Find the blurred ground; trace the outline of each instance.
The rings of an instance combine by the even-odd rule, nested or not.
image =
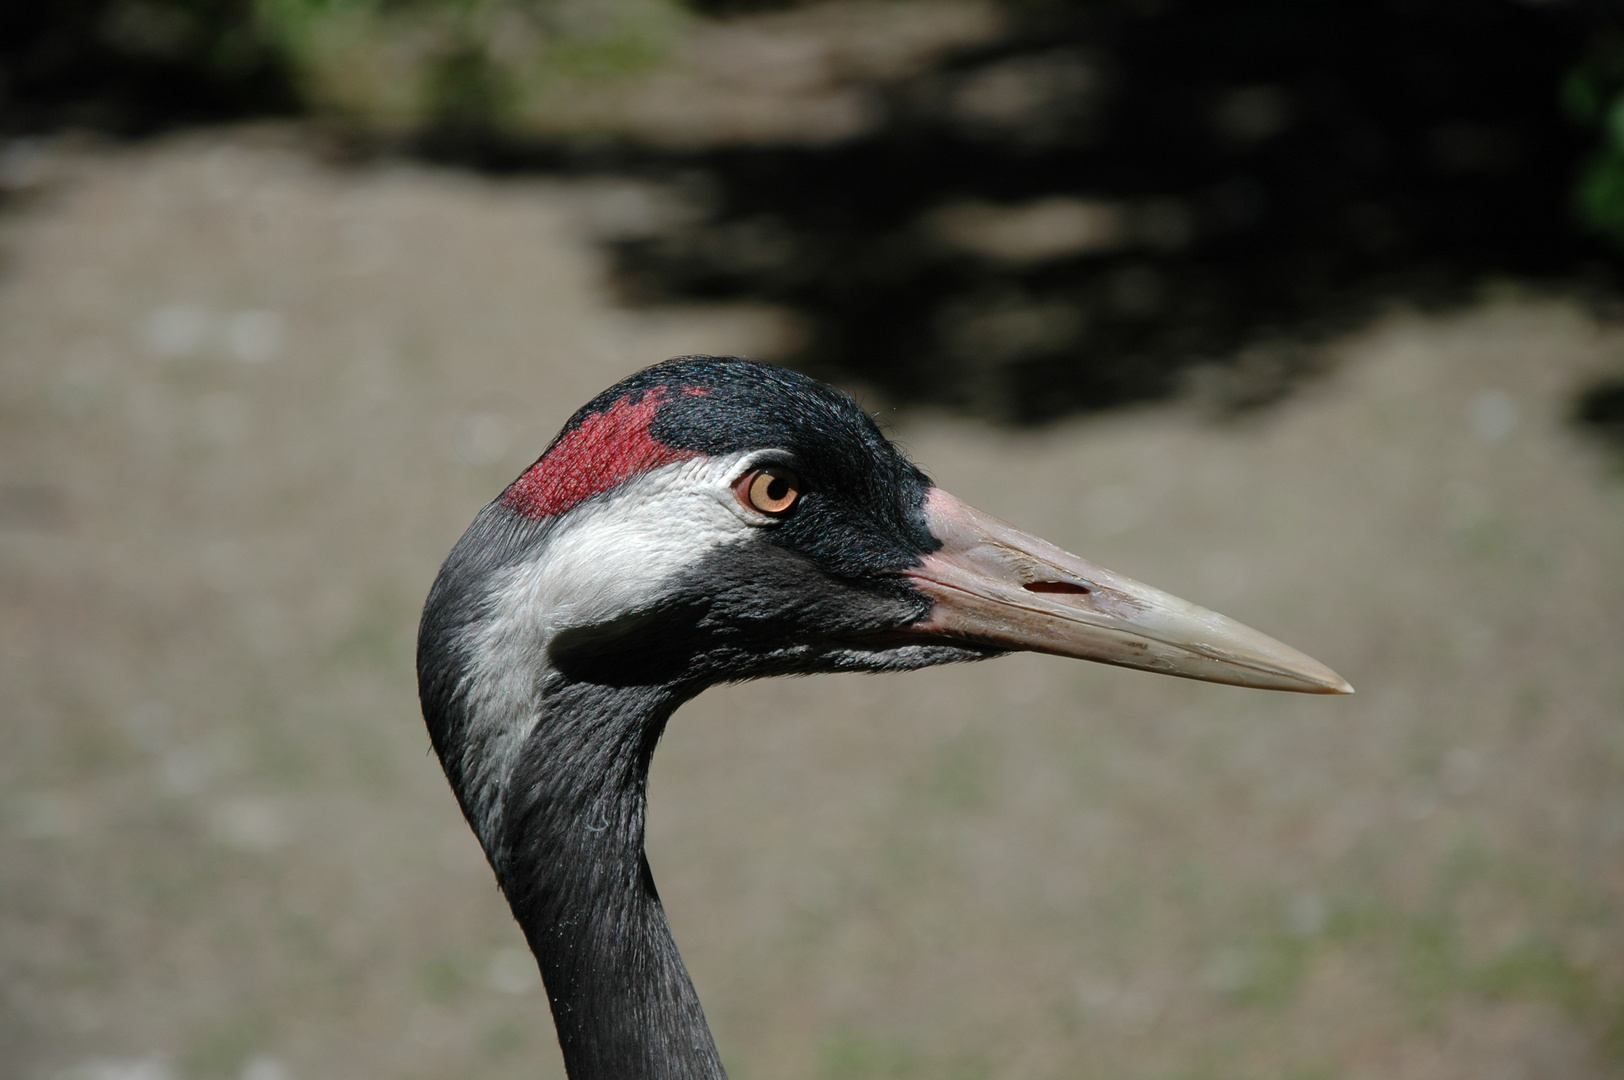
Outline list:
[[[1526,1078],[1619,1076],[1624,1068],[1624,490],[1613,466],[1565,423],[1576,389],[1620,370],[1624,336],[1571,303],[1502,286],[1451,315],[1392,314],[1326,348],[1329,375],[1280,406],[1229,424],[1177,405],[1017,435],[915,412],[887,418],[926,471],[961,496],[1120,571],[1220,609],[1325,659],[1360,689],[1349,701],[1270,696],[1030,656],[905,676],[779,681],[709,693],[679,713],[655,762],[649,853],[680,942],[734,1077]],[[764,306],[617,311],[594,237],[635,192],[604,183],[495,182],[413,166],[328,167],[279,130],[243,129],[118,150],[59,148],[28,163],[30,191],[0,222],[0,1075],[23,1080],[561,1076],[545,1002],[506,908],[431,756],[416,708],[411,653],[417,608],[439,561],[474,512],[535,456],[576,405],[629,370],[686,350],[774,355],[794,346],[796,322]]]

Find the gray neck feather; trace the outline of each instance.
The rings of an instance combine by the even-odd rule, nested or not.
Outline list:
[[[548,664],[544,625],[483,622],[455,630],[457,668],[436,684],[450,690],[443,702],[424,697],[437,750],[542,970],[570,1080],[726,1080],[700,1004],[671,936],[643,851],[647,772],[653,751],[672,711],[698,688],[669,685],[612,686],[571,679]]]

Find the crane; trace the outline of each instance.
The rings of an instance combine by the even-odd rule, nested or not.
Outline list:
[[[1232,620],[1106,570],[967,505],[933,484],[848,395],[788,369],[751,360],[700,356],[665,361],[617,383],[576,412],[540,458],[477,515],[439,570],[422,613],[417,658],[422,711],[438,758],[539,965],[570,1080],[720,1080],[725,1074],[697,996],[673,940],[643,850],[649,760],[671,714],[714,683],[809,672],[907,670],[1028,650],[1249,687],[1327,694],[1351,693],[1350,685],[1323,664]]]

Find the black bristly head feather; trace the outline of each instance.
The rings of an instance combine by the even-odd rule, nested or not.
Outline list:
[[[808,484],[807,494],[793,516],[771,531],[773,542],[811,557],[827,572],[847,577],[888,573],[915,564],[920,556],[940,546],[924,524],[922,506],[931,481],[887,440],[871,417],[850,396],[796,372],[769,364],[735,358],[696,356],[673,359],[641,371],[604,392],[577,413],[560,437],[625,397],[667,387],[670,393],[655,414],[649,429],[654,438],[671,447],[715,456],[754,449],[783,448],[788,461]]]

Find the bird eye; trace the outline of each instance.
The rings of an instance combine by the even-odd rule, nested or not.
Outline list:
[[[799,476],[787,468],[772,466],[749,472],[736,484],[735,489],[741,501],[757,511],[776,516],[784,514],[792,508],[800,498],[803,484]]]

